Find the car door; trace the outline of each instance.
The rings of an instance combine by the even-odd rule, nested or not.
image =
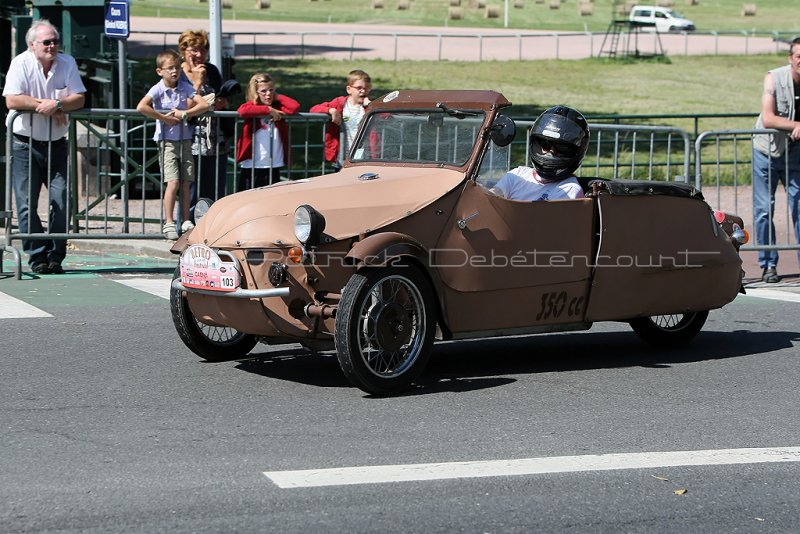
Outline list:
[[[511,201],[495,195],[473,181],[468,181],[444,230],[436,248],[430,252],[431,267],[437,270],[443,286],[443,311],[453,332],[463,332],[520,328],[543,324],[582,322],[588,288],[594,248],[594,211],[592,199],[528,202]]]

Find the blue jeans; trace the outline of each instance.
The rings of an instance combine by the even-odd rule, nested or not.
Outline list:
[[[24,234],[45,234],[37,209],[42,186],[47,187],[49,192],[49,212],[47,233],[65,233],[67,229],[67,214],[66,210],[67,190],[68,144],[66,140],[52,141],[48,154],[48,142],[23,142],[15,136],[13,140],[12,155],[12,178],[17,212],[19,233]],[[31,266],[42,263],[61,263],[66,255],[66,239],[35,239],[27,238],[22,240],[24,250],[29,256],[28,262]]]
[[[753,150],[752,166],[753,174],[753,209],[755,224],[756,241],[758,245],[776,245],[775,227],[773,221],[776,189],[779,182],[783,183],[787,193],[788,203],[793,225],[796,243],[800,243],[800,142],[789,143],[788,150],[781,157],[771,158],[757,150]],[[774,250],[762,250],[757,253],[760,268],[776,267],[778,262],[778,252]],[[800,251],[798,251],[798,261],[800,264]],[[787,157],[788,159],[788,177],[787,174]]]

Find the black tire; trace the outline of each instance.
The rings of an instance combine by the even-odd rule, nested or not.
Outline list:
[[[411,265],[397,266],[362,270],[351,277],[343,290],[336,317],[335,334],[335,345],[340,366],[346,377],[357,387],[370,394],[387,395],[405,391],[423,371],[429,360],[435,331],[436,316],[433,291],[427,279],[419,269]]]
[[[708,317],[708,310],[683,314],[661,315],[639,318],[630,321],[631,327],[643,340],[652,345],[660,347],[672,347],[686,344],[700,332]]]
[[[230,327],[220,327],[207,325],[197,320],[191,312],[186,298],[181,291],[173,288],[170,292],[170,302],[173,321],[178,335],[187,347],[203,359],[213,362],[239,359],[247,355],[257,343],[257,339],[254,335],[242,333]],[[174,273],[173,280],[180,276],[179,266]]]

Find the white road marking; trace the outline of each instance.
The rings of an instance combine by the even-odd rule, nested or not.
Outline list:
[[[800,294],[786,291],[769,289],[757,289],[746,289],[746,296],[756,297],[760,298],[790,302],[800,302]]]
[[[549,457],[503,460],[352,467],[286,471],[268,471],[263,473],[280,488],[299,488],[329,486],[485,477],[513,476],[555,473],[674,467],[789,462],[800,462],[800,447],[783,447],[779,448],[755,448],[685,451],[655,452]]]
[[[135,278],[131,278],[129,279],[115,279],[114,281],[123,285],[146,292],[153,295],[169,300],[170,287],[172,279]]]
[[[10,296],[4,293],[0,292],[0,319],[5,318],[29,318],[52,317],[52,315],[23,301]]]

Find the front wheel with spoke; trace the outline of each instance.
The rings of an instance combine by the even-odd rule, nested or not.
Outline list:
[[[170,301],[172,316],[177,333],[186,346],[196,354],[208,361],[222,361],[241,358],[248,354],[257,343],[257,338],[252,335],[243,333],[229,327],[214,326],[208,325],[197,320],[192,313],[186,298],[181,291],[173,288],[170,292]],[[174,274],[173,280],[180,276],[179,267]]]
[[[379,395],[393,394],[407,389],[422,372],[429,361],[435,328],[435,311],[433,290],[424,274],[416,266],[403,264],[385,268],[365,269],[353,275],[344,288],[336,316],[335,342],[338,359],[343,372],[352,383],[366,392]]]
[[[708,311],[701,311],[682,314],[660,315],[638,318],[630,321],[631,327],[643,340],[652,345],[663,347],[671,347],[686,344],[698,334],[706,322],[708,315]]]

